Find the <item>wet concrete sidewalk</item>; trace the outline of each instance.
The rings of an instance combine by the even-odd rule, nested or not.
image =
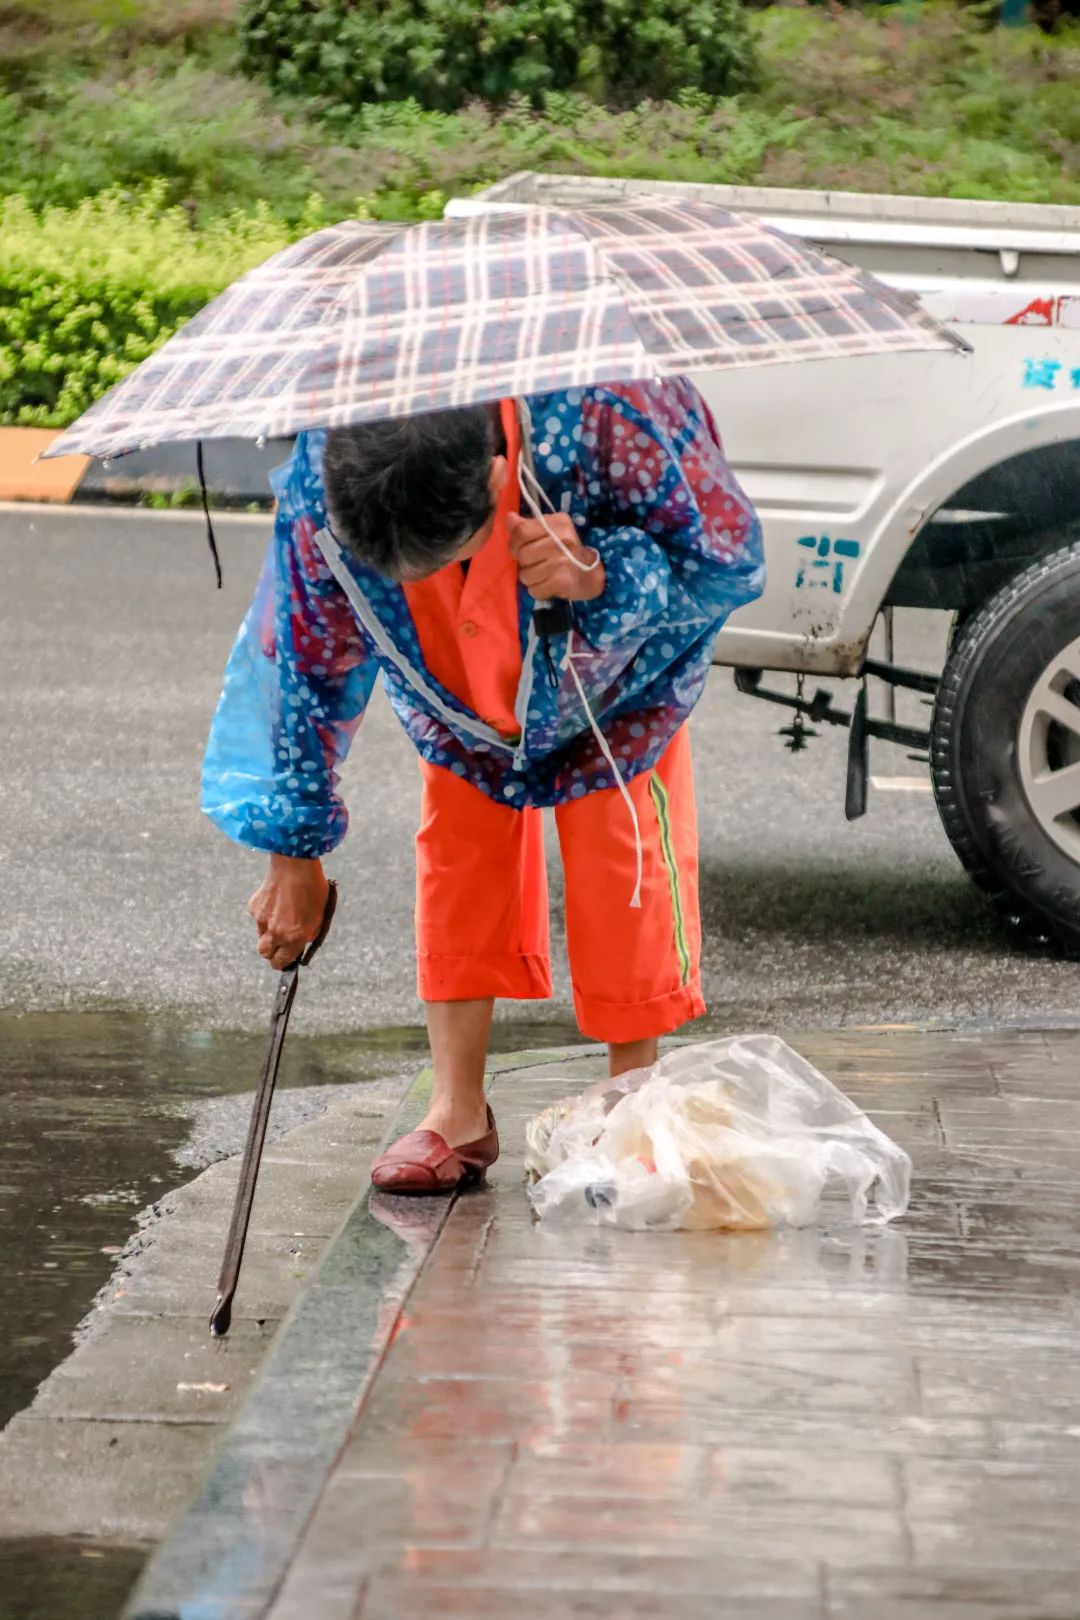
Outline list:
[[[281,1360],[223,1455],[212,1488],[158,1558],[129,1614],[308,1620],[426,1620],[433,1616],[604,1617],[632,1620],[1074,1620],[1080,1612],[1080,1257],[1076,1181],[1080,1163],[1080,1034],[937,1035],[897,1032],[795,1038],[794,1043],[913,1154],[915,1177],[910,1217],[888,1230],[850,1230],[834,1205],[817,1228],[757,1236],[548,1231],[533,1223],[520,1182],[524,1122],[532,1113],[600,1071],[598,1056],[532,1057],[496,1073],[491,1094],[506,1148],[488,1187],[446,1208],[399,1200],[366,1203],[346,1229],[307,1334],[294,1318],[291,1380]],[[348,1314],[370,1288],[371,1341],[360,1356]],[[353,1362],[349,1391],[334,1391],[343,1356]],[[311,1425],[326,1429],[315,1456]]]

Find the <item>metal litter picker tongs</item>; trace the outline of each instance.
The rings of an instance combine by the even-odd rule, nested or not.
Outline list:
[[[323,917],[317,934],[301,955],[281,973],[272,1009],[267,1047],[256,1091],[218,1286],[217,1300],[209,1323],[212,1336],[224,1336],[230,1328],[233,1298],[236,1292],[281,1053],[298,982],[299,968],[308,966],[328,934],[337,905],[337,886],[331,880]]]

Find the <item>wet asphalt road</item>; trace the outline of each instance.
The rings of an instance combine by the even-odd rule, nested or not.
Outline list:
[[[264,519],[220,520],[226,588],[216,593],[199,520],[184,515],[0,509],[0,667],[5,743],[0,789],[0,1006],[37,1009],[117,1005],[180,1013],[209,1026],[261,1027],[271,981],[256,955],[244,903],[260,877],[261,857],[232,846],[201,818],[197,805],[199,760],[228,648],[253,586],[267,535]],[[926,792],[876,792],[867,819],[852,828],[843,819],[844,736],[833,731],[793,759],[775,736],[781,711],[737,695],[726,672],[717,671],[695,721],[706,930],[705,985],[714,1024],[801,1027],[868,1022],[1072,1022],[1080,1005],[1080,968],[1023,950],[993,917],[959,870]],[[415,756],[380,693],[365,721],[344,777],[354,830],[330,864],[344,895],[332,943],[301,989],[295,1027],[309,1031],[383,1029],[418,1023],[411,957],[412,837],[419,798]],[[900,626],[900,656],[931,668],[941,625],[909,615]],[[873,769],[881,777],[919,772],[899,751],[878,744]],[[548,1013],[564,1030],[571,1011],[564,968]]]

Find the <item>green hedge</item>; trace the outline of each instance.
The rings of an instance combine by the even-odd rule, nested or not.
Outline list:
[[[550,91],[582,90],[598,101],[627,106],[644,97],[664,98],[690,86],[719,96],[743,89],[753,78],[753,43],[741,0],[489,0],[482,5],[473,0],[243,0],[240,21],[246,66],[268,77],[280,90],[312,96],[351,111],[368,102],[415,99],[425,107],[449,111],[477,98],[496,103],[521,93],[535,100]]]
[[[295,236],[264,207],[249,216],[235,215],[195,235],[182,208],[163,208],[160,186],[134,201],[112,192],[88,200],[75,209],[50,208],[37,213],[19,195],[0,199],[0,421],[35,426],[66,425],[235,278]],[[306,230],[321,222],[314,212],[300,227]]]

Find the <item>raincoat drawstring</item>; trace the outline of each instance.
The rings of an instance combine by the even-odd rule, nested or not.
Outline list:
[[[585,711],[591,730],[613,774],[616,785],[626,804],[633,827],[636,861],[636,883],[630,902],[630,908],[640,909],[643,874],[643,843],[637,809],[618,764],[592,710],[583,684],[573,662],[574,630],[570,629],[567,634],[567,647],[562,667],[569,673]],[[527,462],[523,448],[519,454],[518,479],[522,497],[530,512],[543,526],[545,531],[572,564],[584,573],[592,573],[601,561],[598,551],[591,563],[585,564],[568,548],[549,522],[540,502],[544,502],[552,513],[556,510],[532,468]],[[549,648],[545,636],[545,652]]]
[[[635,842],[636,870],[635,887],[629,904],[632,909],[640,909],[643,872],[643,843],[637,809],[613,754],[589,704],[587,696],[579,675],[573,663],[573,634],[571,630],[568,639],[567,651],[564,666],[569,672],[585,710],[591,728],[604,756],[611,768],[618,788],[626,804],[632,822]]]
[[[538,503],[537,496],[546,503],[550,511],[554,512],[555,508],[532,468],[527,462],[523,451],[519,455],[519,485],[523,499],[533,516],[543,524],[546,532],[571,563],[582,572],[591,573],[599,566],[601,560],[598,551],[591,563],[585,564],[571,551],[547,521],[546,515]],[[530,491],[529,484],[534,487]]]

